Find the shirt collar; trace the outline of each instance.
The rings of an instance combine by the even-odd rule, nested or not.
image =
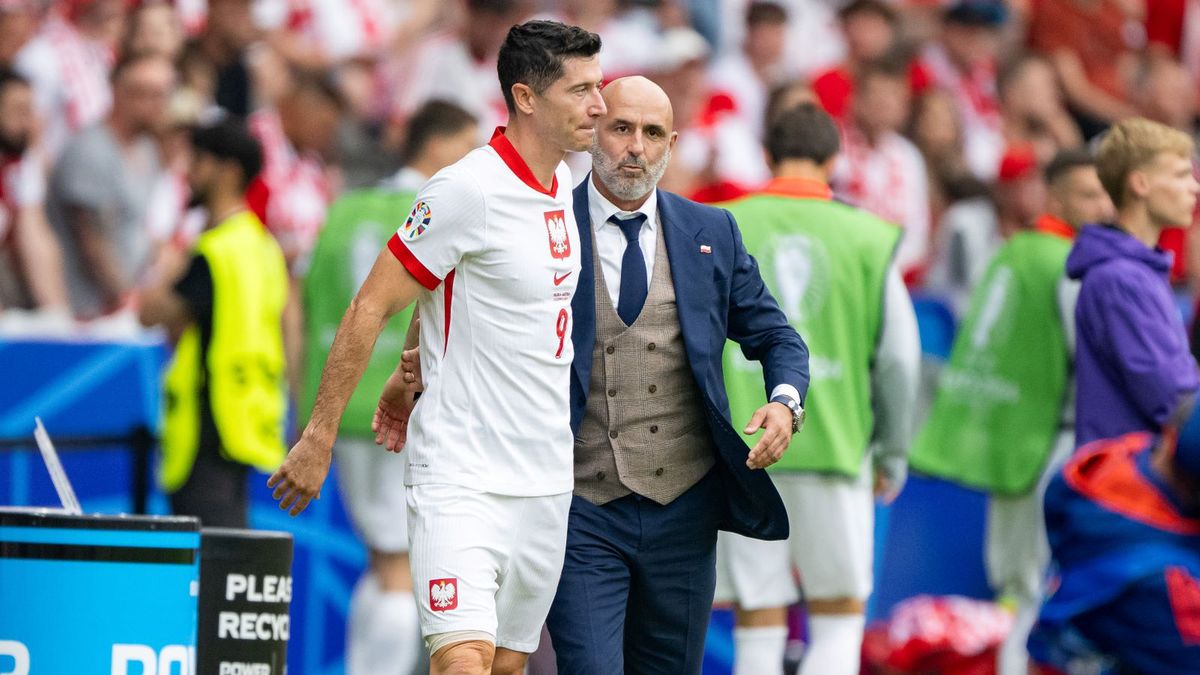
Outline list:
[[[615,214],[624,217],[628,217],[635,213],[643,213],[646,217],[646,224],[654,233],[657,223],[657,189],[652,190],[649,196],[643,204],[633,212],[623,211],[613,204],[599,192],[595,184],[594,174],[590,171],[587,178],[589,201],[589,212],[594,230],[598,230],[608,223],[608,219]]]
[[[502,160],[517,177],[528,186],[538,192],[555,198],[558,189],[557,172],[553,175],[551,186],[547,189],[541,185],[524,159],[504,134],[506,127],[500,126],[494,132],[489,144],[498,154]]]
[[[1035,231],[1060,237],[1070,241],[1074,240],[1076,234],[1076,230],[1064,221],[1048,214],[1045,214],[1038,218],[1035,225]]]
[[[763,193],[798,198],[806,198],[827,201],[832,200],[833,194],[831,189],[827,183],[814,179],[795,177],[775,177],[763,189]]]

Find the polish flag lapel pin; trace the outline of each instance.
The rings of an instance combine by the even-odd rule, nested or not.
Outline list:
[[[711,254],[712,250],[711,246],[705,244],[701,244],[699,248],[700,254]]]

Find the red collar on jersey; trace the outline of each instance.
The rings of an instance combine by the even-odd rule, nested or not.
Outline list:
[[[1035,230],[1042,233],[1058,236],[1073,242],[1076,235],[1076,230],[1064,221],[1053,216],[1047,214],[1038,218],[1035,226]]]
[[[551,185],[548,190],[540,184],[525,161],[504,134],[506,127],[500,126],[495,131],[489,143],[513,173],[528,186],[538,192],[552,197],[556,196],[558,186],[556,174],[553,178]]]
[[[763,193],[798,198],[807,198],[827,201],[832,199],[833,195],[832,191],[826,183],[813,179],[794,177],[775,177],[763,189]]]

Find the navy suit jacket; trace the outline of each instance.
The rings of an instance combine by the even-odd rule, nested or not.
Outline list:
[[[766,471],[749,469],[745,464],[749,449],[739,431],[731,424],[728,400],[723,378],[722,357],[727,337],[739,343],[747,358],[762,362],[766,393],[782,382],[793,385],[803,398],[808,386],[808,349],[764,284],[754,259],[746,252],[737,224],[727,211],[697,203],[659,189],[657,205],[673,279],[679,321],[689,364],[701,394],[703,408],[717,453],[717,467],[727,499],[727,509],[720,528],[759,539],[782,539],[788,536],[788,520],[781,500]],[[586,409],[596,333],[595,294],[599,271],[595,270],[587,185],[590,175],[573,192],[575,217],[578,223],[582,270],[572,303],[574,320],[572,339],[575,353],[571,381],[571,425],[577,435]]]

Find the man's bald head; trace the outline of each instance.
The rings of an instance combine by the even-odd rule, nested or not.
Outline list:
[[[614,204],[626,210],[636,209],[653,190],[665,171],[677,134],[673,129],[673,110],[668,96],[658,85],[643,77],[631,76],[610,82],[602,91],[607,111],[598,123],[592,151],[593,169],[597,187]]]
[[[673,109],[669,98],[664,90],[654,82],[642,76],[628,76],[614,80],[604,87],[602,94],[609,112],[605,119],[611,118],[619,111],[626,115],[633,113],[650,114],[659,118],[659,123],[665,123],[665,127],[668,132],[673,131]]]

